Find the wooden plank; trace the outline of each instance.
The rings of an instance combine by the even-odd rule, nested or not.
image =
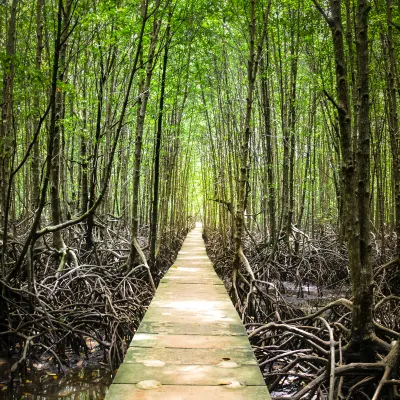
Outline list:
[[[243,325],[228,323],[212,323],[206,324],[198,322],[171,322],[149,321],[145,320],[140,326],[137,333],[147,333],[156,332],[159,334],[174,334],[178,333],[181,335],[196,335],[219,336],[234,336],[238,335],[245,336],[247,335]]]
[[[175,385],[168,386],[164,385],[152,390],[145,390],[139,389],[135,384],[113,384],[107,395],[106,399],[111,400],[198,400],[267,400],[270,398],[267,394],[265,386],[256,386],[244,387],[240,389],[232,389],[228,387],[220,386],[189,386]]]
[[[257,365],[257,362],[251,349],[242,349],[226,348],[220,349],[216,348],[212,349],[197,349],[160,348],[148,348],[130,347],[127,352],[124,362],[129,363],[142,363],[147,360],[163,360],[168,364],[197,364],[216,365],[224,361],[232,361],[241,365]]]
[[[166,335],[154,333],[155,334],[145,333],[137,333],[131,342],[130,346],[137,347],[154,347],[184,348],[223,348],[227,347],[234,348],[242,348],[246,349],[249,346],[247,337],[241,336],[226,336],[204,335],[182,335],[174,334]]]
[[[115,378],[113,383],[136,384],[142,381],[155,379],[163,385],[188,385],[217,386],[225,384],[228,381],[235,381],[240,382],[246,386],[259,386],[265,384],[258,366],[253,366],[249,365],[232,368],[226,368],[210,365],[184,365],[166,364],[165,366],[157,367],[162,360],[149,360],[147,364],[125,363],[121,365]]]

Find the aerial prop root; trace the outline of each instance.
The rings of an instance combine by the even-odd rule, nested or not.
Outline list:
[[[34,356],[39,358],[50,352],[62,373],[64,367],[70,367],[74,357],[69,356],[71,352],[80,355],[82,351],[88,356],[87,339],[104,352],[104,361],[108,361],[111,371],[121,362],[123,354],[121,353],[126,339],[132,337],[135,327],[137,327],[151,296],[151,288],[133,272],[127,278],[119,267],[82,264],[77,268],[66,265],[62,273],[56,278],[57,270],[53,269],[52,275],[39,273],[31,292],[22,284],[15,288],[5,281],[0,281],[4,289],[2,299],[8,306],[3,310],[5,319],[2,323],[2,330],[0,334],[0,341],[9,348],[9,339],[12,340],[14,351],[20,353],[12,368],[12,380],[20,373],[24,375]]]
[[[297,384],[298,391],[291,395],[278,399],[297,399],[310,398],[319,391],[327,393],[327,399],[334,400],[341,398],[343,392],[350,400],[352,393],[364,390],[371,394],[371,389],[373,394],[372,400],[383,399],[382,394],[384,390],[397,394],[397,389],[400,384],[399,376],[400,354],[400,333],[391,330],[391,335],[398,339],[389,344],[384,340],[373,334],[371,344],[377,353],[378,361],[374,362],[354,362],[343,365],[343,361],[352,341],[340,327],[340,322],[334,321],[329,322],[323,315],[333,316],[337,314],[328,313],[332,308],[341,307],[352,310],[352,302],[346,299],[338,299],[313,314],[280,322],[270,322],[264,325],[256,324],[246,324],[253,329],[249,331],[249,338],[256,345],[255,350],[261,354],[260,365],[264,370],[271,390],[281,381],[290,378],[294,390]],[[342,347],[342,339],[348,341],[347,345]]]

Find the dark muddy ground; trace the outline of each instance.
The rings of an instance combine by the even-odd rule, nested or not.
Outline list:
[[[64,369],[64,372],[60,372],[58,367],[51,356],[43,356],[29,367],[25,378],[17,378],[12,387],[9,386],[10,370],[15,360],[12,358],[0,358],[0,399],[9,400],[40,400],[44,399],[83,400],[102,400],[105,396],[112,379],[109,367],[103,362],[104,354],[95,341],[88,339],[87,343],[91,348],[88,360],[83,357],[69,353],[69,367]]]

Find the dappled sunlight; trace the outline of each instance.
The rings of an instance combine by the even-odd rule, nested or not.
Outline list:
[[[179,253],[179,258],[181,258],[181,255],[191,255],[191,256],[195,253],[194,251],[190,251],[190,249],[189,247],[187,251],[185,251],[181,250]],[[201,251],[205,254],[200,254],[202,255],[206,255],[206,253],[204,249],[202,249],[199,247],[197,251]]]
[[[191,310],[196,311],[200,310],[204,311],[211,312],[215,309],[227,308],[231,308],[231,304],[225,301],[216,301],[198,300],[194,301],[193,299],[189,301],[183,301],[163,302],[163,306],[167,308],[172,308],[182,310]]]
[[[178,273],[179,271],[192,272],[198,272],[202,270],[201,268],[191,267],[177,267],[176,271],[177,269]]]
[[[136,341],[141,341],[148,340],[153,338],[153,335],[149,334],[141,333],[139,333],[135,335],[133,340]]]
[[[209,259],[207,255],[205,254],[203,255],[198,255],[182,256],[178,256],[177,260],[187,260],[200,259],[204,259],[208,260]]]

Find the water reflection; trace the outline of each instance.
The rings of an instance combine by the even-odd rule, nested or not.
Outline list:
[[[22,399],[31,400],[53,399],[74,400],[103,400],[105,396],[112,379],[109,371],[106,367],[100,366],[93,366],[71,371],[64,375],[60,375],[47,372],[38,371],[29,375],[26,381],[15,386],[11,391],[4,386],[0,387],[0,399],[9,400],[18,400]]]

